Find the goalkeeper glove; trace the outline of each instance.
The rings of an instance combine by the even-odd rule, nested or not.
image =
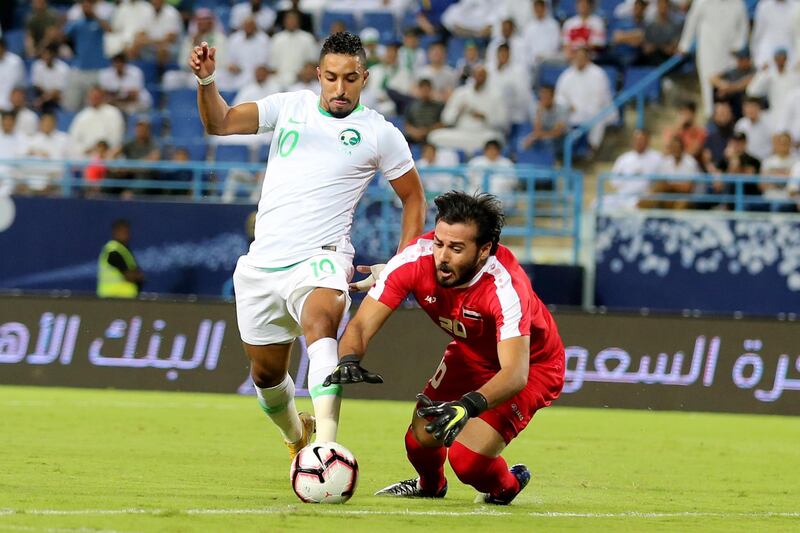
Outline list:
[[[438,440],[443,440],[445,447],[451,446],[458,435],[467,423],[469,419],[478,415],[488,408],[488,403],[486,399],[481,393],[475,391],[464,394],[460,400],[435,404],[425,395],[420,393],[417,397],[421,406],[417,411],[419,417],[436,417],[425,426],[425,430]]]
[[[363,292],[369,290],[372,286],[375,283],[386,266],[385,264],[377,264],[369,266],[358,266],[357,270],[362,273],[366,273],[369,272],[369,276],[357,282],[351,283],[349,285],[350,290],[356,292]]]
[[[370,372],[360,365],[360,358],[354,354],[350,354],[341,358],[337,367],[325,379],[322,385],[326,387],[332,384],[341,384],[358,383],[363,382],[376,384],[383,383],[383,378],[378,374]]]

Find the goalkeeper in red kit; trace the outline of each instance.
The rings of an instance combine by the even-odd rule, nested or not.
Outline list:
[[[339,344],[339,364],[324,383],[381,383],[382,378],[360,366],[369,341],[410,292],[422,308],[453,339],[446,349],[442,361],[420,395],[405,440],[407,456],[420,477],[392,484],[376,494],[403,497],[443,498],[448,490],[443,466],[447,458],[458,478],[481,493],[477,502],[508,505],[529,482],[531,475],[525,464],[509,467],[500,453],[525,428],[537,410],[547,406],[559,396],[564,381],[565,353],[554,319],[532,290],[530,281],[512,253],[499,243],[504,218],[498,199],[488,194],[470,195],[453,190],[434,199],[438,210],[434,231],[422,235],[389,261],[348,325]]]

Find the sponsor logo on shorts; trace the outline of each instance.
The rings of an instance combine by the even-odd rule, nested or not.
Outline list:
[[[516,403],[512,403],[511,406],[512,411],[513,411],[520,421],[524,421],[524,417],[523,415],[519,409]]]
[[[428,303],[428,304],[432,304],[436,302],[437,301],[436,297],[432,296],[429,295],[424,298],[424,301]]]

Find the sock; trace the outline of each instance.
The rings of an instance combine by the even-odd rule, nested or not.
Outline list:
[[[513,497],[519,490],[519,484],[515,476],[509,472],[507,462],[500,456],[493,458],[478,454],[456,441],[449,449],[449,461],[455,473],[462,482],[472,486],[481,493],[487,493],[495,497],[504,499]]]
[[[286,441],[292,443],[297,442],[302,436],[302,425],[294,402],[295,388],[292,378],[287,374],[283,382],[274,387],[266,388],[260,388],[254,384],[259,404],[262,409],[278,427]]]
[[[446,448],[442,446],[434,448],[423,447],[417,440],[410,426],[405,436],[405,444],[408,458],[411,463],[420,476],[420,485],[423,491],[427,493],[434,494],[438,493],[445,484],[446,480],[444,473],[444,465],[447,454]]]
[[[307,352],[309,360],[308,377],[308,387],[314,409],[316,420],[316,442],[336,442],[342,390],[341,385],[331,385],[323,388],[322,382],[334,369],[338,363],[337,340],[327,337],[319,339],[307,347]]]

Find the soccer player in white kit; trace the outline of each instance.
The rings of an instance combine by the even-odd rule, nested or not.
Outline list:
[[[401,132],[375,111],[360,105],[360,94],[368,79],[364,49],[358,36],[345,32],[331,35],[323,44],[317,71],[321,87],[320,97],[308,90],[276,94],[229,108],[214,83],[216,50],[205,43],[193,48],[188,62],[198,81],[198,108],[207,133],[216,135],[253,134],[274,131],[255,227],[255,238],[247,255],[240,257],[234,276],[238,324],[245,351],[251,362],[251,373],[260,406],[281,431],[292,457],[310,441],[316,421],[307,413],[297,413],[294,401],[294,384],[288,372],[291,345],[296,337],[305,335],[309,360],[308,383],[316,417],[317,440],[321,442],[336,440],[341,394],[340,385],[323,387],[323,380],[338,364],[336,336],[339,324],[350,305],[349,284],[352,277],[354,250],[349,238],[355,207],[378,169],[389,182],[403,204],[400,250],[424,229],[425,206],[424,192],[408,146]]]

